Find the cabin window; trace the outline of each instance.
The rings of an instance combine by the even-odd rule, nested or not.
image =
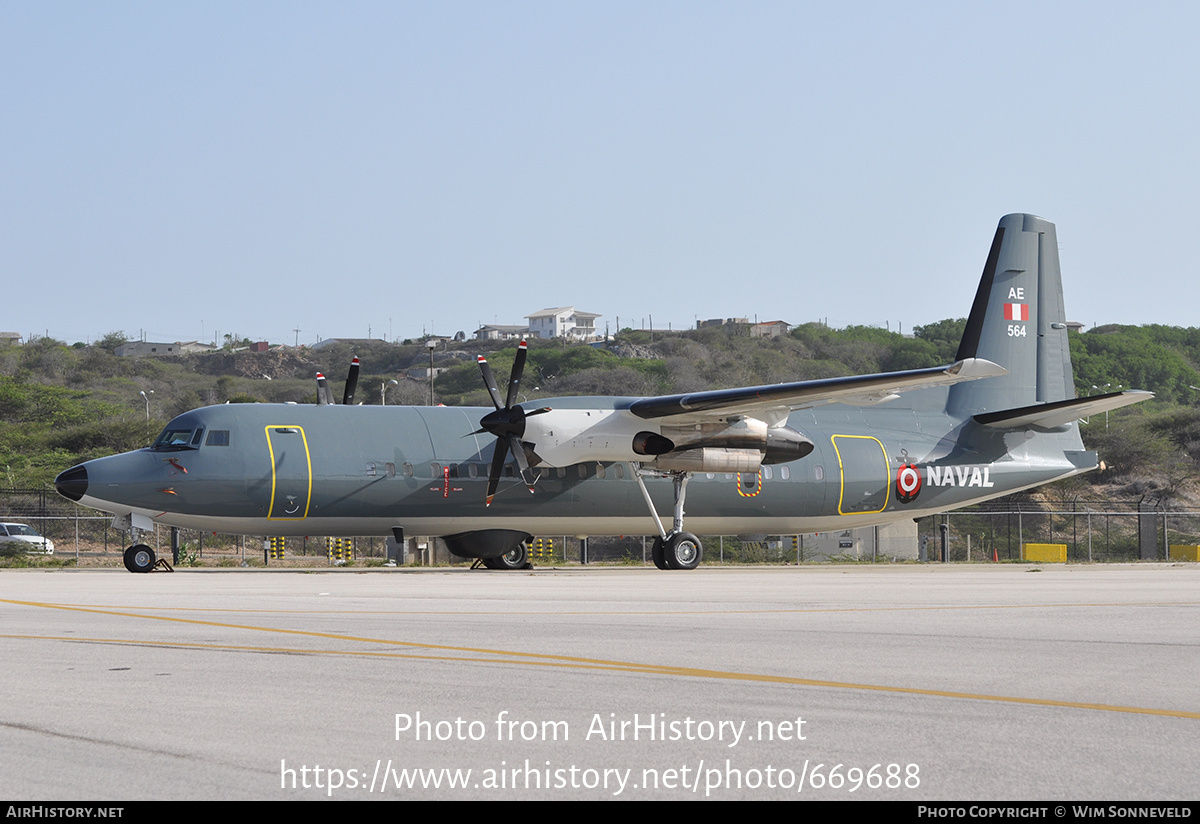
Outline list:
[[[819,465],[814,465],[814,471],[815,479],[819,481],[824,479],[824,473],[823,466]]]
[[[376,476],[376,464],[373,462],[368,462],[366,466],[366,472],[368,476]]]
[[[624,464],[619,463],[614,466],[615,473],[616,479],[624,479]]]
[[[764,466],[761,470],[763,479],[768,480],[772,479],[773,474],[772,467],[768,466]]]
[[[435,462],[431,464],[431,475],[434,479],[441,478],[443,474],[442,467],[439,463]]]
[[[566,467],[559,467],[555,469],[557,475],[560,479],[565,478],[566,474]]]
[[[385,465],[386,473],[389,478],[394,478],[396,475],[396,467],[395,463],[391,462],[387,462]]]
[[[448,478],[459,478],[459,464],[450,464],[448,467]]]
[[[472,463],[468,465],[468,474],[470,478],[477,478],[479,472],[477,464]]]
[[[597,464],[596,473],[596,477],[602,479],[606,477],[606,467],[602,464]]]
[[[408,462],[404,462],[402,465],[402,473],[404,477],[412,477],[414,473],[414,469],[412,464]]]
[[[790,468],[786,465],[780,466],[781,479],[786,480],[790,479]]]
[[[229,430],[213,430],[208,433],[206,442],[206,446],[229,446]]]
[[[578,465],[578,473],[580,478],[585,480],[588,476],[587,469],[587,465],[582,463]]]

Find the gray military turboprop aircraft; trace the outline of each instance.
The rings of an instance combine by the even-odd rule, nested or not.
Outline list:
[[[689,528],[703,534],[796,534],[888,523],[967,505],[1097,468],[1097,454],[1083,449],[1077,420],[1151,397],[1135,390],[1075,399],[1054,224],[1030,215],[1012,214],[1000,220],[954,364],[936,368],[656,397],[576,397],[551,399],[532,411],[515,402],[527,352],[522,341],[503,397],[485,358],[478,359],[494,408],[352,406],[357,358],[341,405],[334,405],[324,378],[318,375],[318,404],[229,404],[202,408],[175,417],[150,448],[86,462],[59,474],[55,487],[65,497],[114,514],[114,525],[136,534],[157,524],[262,536],[415,534],[442,537],[456,556],[482,558],[493,569],[523,566],[530,534],[579,535],[643,534],[655,529],[654,562],[661,569],[691,569],[701,561],[701,540],[683,528],[685,493],[690,507]],[[156,563],[152,548],[136,543],[124,552],[127,569],[144,573]],[[665,505],[674,513],[668,530],[658,516]]]

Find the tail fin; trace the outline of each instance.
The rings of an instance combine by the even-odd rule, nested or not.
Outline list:
[[[1063,299],[1055,224],[1028,214],[1009,214],[999,222],[956,359],[981,358],[1000,364],[1009,371],[1005,376],[955,385],[949,389],[947,411],[959,417],[1069,399],[1075,396]]]

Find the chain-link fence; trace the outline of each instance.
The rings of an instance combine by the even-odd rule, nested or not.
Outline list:
[[[1066,544],[1068,562],[1119,562],[1168,559],[1170,545],[1200,545],[1200,512],[1169,510],[1152,498],[1138,501],[1065,501],[1032,503],[1002,500],[918,520],[918,542],[928,560],[966,561],[1017,560],[1021,558],[1021,545],[1033,543]],[[945,558],[942,549],[943,539],[946,544]]]
[[[611,563],[638,565],[652,563],[651,552],[655,535],[640,536],[598,536],[582,539],[570,536],[535,537],[531,547],[531,558],[534,563]],[[798,535],[766,536],[760,539],[731,536],[698,536],[704,546],[704,563],[793,563],[804,559],[802,545],[803,537]]]
[[[0,523],[24,523],[54,543],[56,558],[88,559],[104,563],[119,562],[125,549],[130,543],[128,533],[111,527],[112,516],[74,503],[49,490],[19,490],[0,490]],[[182,563],[197,560],[237,565],[244,561],[252,563],[284,561],[289,558],[320,557],[331,561],[364,558],[386,558],[386,539],[382,537],[343,539],[333,549],[325,536],[274,538],[270,549],[264,548],[262,537],[233,535],[179,528],[177,537]],[[172,553],[172,529],[157,524],[152,534],[141,534],[138,540],[151,546],[159,556],[170,558]]]
[[[917,529],[918,557],[932,561],[1003,561],[1020,559],[1023,543],[1066,544],[1068,561],[1114,562],[1167,559],[1170,545],[1200,545],[1200,512],[1170,510],[1154,499],[1045,502],[1010,498],[918,520]],[[101,564],[119,560],[129,541],[128,534],[111,528],[111,516],[78,505],[49,490],[0,490],[0,522],[24,522],[55,543],[57,557],[92,559]],[[388,546],[384,537],[344,539],[333,550],[325,536],[274,538],[268,551],[261,538],[179,529],[180,560],[235,565],[242,562],[274,564],[297,558],[386,559]],[[803,535],[702,536],[706,563],[791,563],[839,558],[827,545],[818,551],[816,538]],[[622,563],[649,564],[653,535],[592,537],[586,540],[571,536],[537,536],[530,544],[534,564]],[[867,559],[887,556],[867,529],[864,537],[841,536],[846,558]],[[153,547],[160,556],[171,557],[171,528],[161,526],[139,539]]]

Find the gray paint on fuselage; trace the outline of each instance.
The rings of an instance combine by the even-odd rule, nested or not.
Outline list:
[[[653,534],[654,528],[628,463],[604,464],[606,477],[598,478],[594,462],[562,468],[539,466],[540,478],[532,496],[516,476],[505,478],[491,508],[484,505],[487,472],[493,450],[491,435],[471,435],[488,409],[448,407],[376,407],[252,404],[209,407],[184,414],[168,426],[230,430],[230,445],[166,452],[143,450],[88,463],[96,497],[83,502],[112,511],[113,503],[99,500],[107,483],[120,482],[120,505],[170,525],[271,535],[385,535],[395,525],[413,534],[450,534],[477,529],[508,528],[564,534]],[[814,440],[815,450],[803,460],[773,465],[756,496],[739,495],[736,477],[722,473],[696,473],[689,482],[686,504],[689,528],[699,532],[809,532],[910,518],[922,512],[1004,494],[1081,470],[1064,457],[1063,450],[1081,450],[1075,425],[1031,439],[1022,430],[1002,431],[953,420],[942,411],[917,413],[911,406],[927,407],[918,390],[885,408],[822,407],[793,413],[788,424]],[[313,483],[307,518],[268,520],[272,481],[266,426],[302,426],[310,449]],[[833,435],[877,438],[887,459],[888,503],[885,512],[838,515],[842,484]],[[991,488],[924,485],[916,501],[902,505],[895,498],[894,475],[904,455],[916,464],[987,466]],[[645,481],[659,515],[669,521],[673,500],[670,480],[653,478]],[[587,398],[538,401],[559,408],[586,408]],[[457,466],[457,477],[435,476],[434,467]],[[606,408],[620,408],[624,399],[604,399]],[[469,477],[468,464],[476,464],[477,477]],[[928,390],[944,401],[944,389]],[[849,477],[851,487],[863,478]]]

